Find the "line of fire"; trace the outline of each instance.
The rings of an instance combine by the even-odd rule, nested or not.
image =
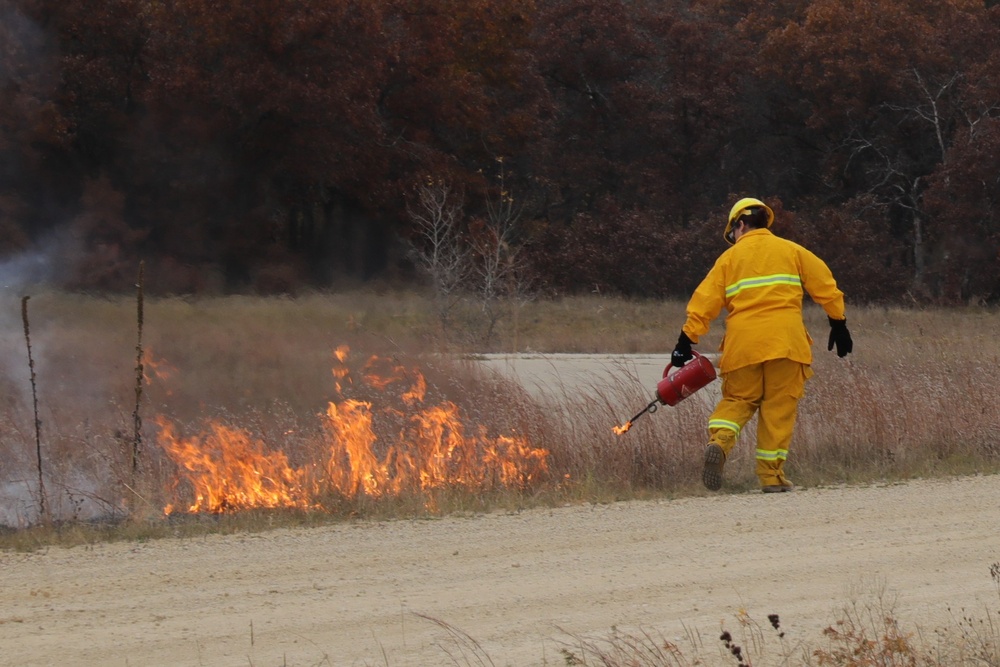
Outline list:
[[[416,368],[404,366],[387,357],[371,356],[353,373],[349,367],[350,348],[342,346],[334,350],[332,374],[336,400],[330,401],[324,414],[319,415],[324,441],[307,460],[293,464],[288,454],[252,434],[250,430],[208,419],[197,435],[183,436],[167,417],[157,416],[157,442],[178,470],[171,494],[175,501],[163,508],[164,513],[227,513],[266,508],[296,508],[321,511],[331,499],[379,498],[420,494],[453,487],[471,492],[523,488],[544,480],[548,474],[548,450],[531,446],[524,438],[512,435],[490,435],[484,426],[471,425],[452,401],[428,402],[426,377]]]

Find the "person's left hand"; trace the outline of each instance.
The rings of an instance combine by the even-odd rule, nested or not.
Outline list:
[[[692,342],[682,330],[676,346],[671,356],[671,365],[678,368],[683,366],[693,358]]]
[[[836,320],[828,317],[831,328],[828,341],[828,351],[832,351],[835,345],[838,357],[844,357],[853,351],[853,342],[849,331],[846,325],[846,319],[842,320]]]

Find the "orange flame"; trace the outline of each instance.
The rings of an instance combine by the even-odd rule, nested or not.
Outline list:
[[[177,436],[172,425],[161,417],[159,439],[162,448],[178,466],[180,476],[190,487],[195,500],[185,505],[188,512],[228,512],[242,509],[283,507],[320,508],[324,497],[379,497],[421,493],[443,488],[484,489],[499,488],[523,488],[546,479],[548,450],[532,447],[524,438],[508,435],[491,438],[483,425],[468,431],[459,407],[449,401],[423,406],[428,384],[419,371],[380,357],[370,357],[363,367],[356,384],[347,365],[349,349],[343,345],[335,351],[334,382],[338,395],[346,388],[377,392],[377,401],[348,398],[329,403],[323,422],[326,440],[315,448],[315,458],[295,468],[282,451],[270,451],[267,445],[243,430],[211,422],[200,436],[185,439]]]
[[[338,363],[333,367],[332,372],[335,378],[334,383],[335,388],[338,394],[343,390],[341,383],[342,380],[346,380],[349,373],[349,371],[345,363],[348,355],[349,349],[346,345],[342,345],[335,350],[333,354]]]
[[[176,368],[164,360],[155,358],[151,350],[147,348],[143,351],[142,362],[143,380],[147,385],[151,385],[154,379],[161,382],[170,382],[178,372]],[[168,396],[172,393],[169,389],[167,391]]]
[[[617,435],[623,434],[629,431],[632,426],[632,421],[629,421],[624,424],[620,426],[616,426],[612,428],[613,433]]]
[[[303,482],[303,471],[289,468],[287,457],[281,452],[268,452],[261,441],[252,439],[247,432],[212,422],[207,433],[188,439],[175,437],[172,425],[161,417],[156,420],[160,428],[159,441],[169,456],[182,467],[185,476],[191,484],[195,500],[185,510],[191,513],[206,511],[218,513],[252,508],[311,507],[311,501]]]

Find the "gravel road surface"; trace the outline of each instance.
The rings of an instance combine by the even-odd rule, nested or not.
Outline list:
[[[951,625],[962,609],[975,616],[998,607],[998,592],[989,567],[1000,559],[1000,476],[977,477],[848,488],[816,488],[778,495],[747,493],[655,502],[631,502],[436,519],[362,523],[244,535],[49,549],[41,553],[0,553],[0,663],[10,665],[337,665],[423,666],[428,665],[564,665],[561,651],[583,638],[600,639],[613,632],[644,633],[676,642],[687,658],[732,665],[736,661],[721,654],[718,634],[724,627],[739,636],[741,611],[764,626],[764,641],[774,640],[766,615],[779,613],[787,642],[822,642],[822,632],[850,601],[867,599],[883,586],[902,622],[925,629]]]

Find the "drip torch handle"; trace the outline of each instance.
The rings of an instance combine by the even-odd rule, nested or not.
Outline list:
[[[684,366],[694,363],[704,358],[700,353],[692,349],[691,352],[693,356]],[[675,373],[680,371],[685,367],[678,367],[668,366],[667,371]]]

